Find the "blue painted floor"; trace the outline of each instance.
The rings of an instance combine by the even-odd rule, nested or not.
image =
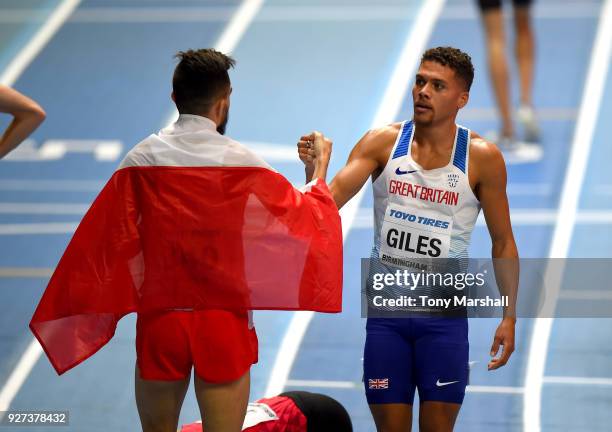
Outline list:
[[[238,63],[231,75],[234,89],[228,135],[244,142],[292,148],[300,135],[317,128],[335,139],[331,175],[344,164],[352,146],[371,124],[406,37],[415,24],[414,17],[425,2],[385,0],[376,3],[353,0],[267,0],[233,53]],[[124,153],[141,139],[166,124],[173,110],[169,96],[174,53],[183,49],[214,46],[240,1],[85,0],[15,83],[15,88],[37,99],[49,114],[46,123],[31,137],[37,147],[49,140],[116,140],[122,142]],[[534,7],[538,49],[534,101],[544,115],[541,123],[545,156],[539,163],[511,165],[508,170],[510,204],[514,212],[554,211],[558,206],[601,2],[587,0],[581,8],[562,0],[542,0]],[[71,431],[133,431],[139,428],[133,393],[134,316],[123,319],[113,341],[91,359],[59,378],[43,356],[37,363],[12,403],[11,409],[70,410]],[[292,380],[360,382],[365,321],[360,316],[360,258],[369,256],[373,232],[367,223],[356,226],[345,241],[344,312],[338,315],[314,315],[288,377]],[[26,161],[0,160],[0,203],[89,204],[116,167],[119,160],[99,161],[90,153],[70,153],[58,160]],[[427,45],[454,45],[471,53],[477,71],[469,105],[460,116],[460,123],[483,134],[498,128],[487,74],[481,26],[474,5],[470,0],[448,0]],[[557,319],[554,323],[545,375],[610,378],[611,321],[603,319]],[[77,223],[82,215],[77,211],[54,214],[8,213],[0,210],[0,268],[54,268],[72,234],[66,226],[50,234],[15,234],[24,224]],[[541,422],[544,430],[609,431],[612,386],[544,384]],[[0,386],[4,384],[32,338],[26,326],[46,284],[47,278],[0,277]],[[472,385],[523,387],[532,320],[520,320],[517,326],[517,349],[508,365],[497,372],[486,372],[488,352],[497,321],[488,319],[470,320],[471,360],[476,361],[471,377]],[[606,168],[611,158],[609,120],[612,114],[612,71],[608,77],[578,211],[611,212],[612,184]],[[468,393],[459,417],[457,431],[522,431],[522,394]],[[0,14],[18,9],[21,14],[0,25],[0,70],[4,69],[60,1],[13,1],[0,4]],[[255,314],[260,342],[260,361],[252,370],[252,399],[262,396],[292,313],[260,312]],[[572,238],[571,257],[609,257],[612,243],[612,223],[577,223]],[[547,257],[554,228],[553,223],[527,224],[523,221],[513,226],[521,257]],[[348,408],[357,432],[375,430],[361,388],[313,388],[337,398]],[[490,256],[490,242],[486,227],[479,225],[474,231],[471,254],[474,258]],[[303,182],[303,168],[297,159],[271,161],[275,167],[297,185]],[[191,422],[199,417],[192,391],[188,392],[180,423]],[[373,204],[369,185],[358,215],[368,215]],[[397,120],[411,117],[409,93]],[[0,116],[0,127],[5,127],[9,119]]]

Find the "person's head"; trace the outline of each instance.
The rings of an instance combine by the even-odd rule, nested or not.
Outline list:
[[[414,120],[416,124],[431,125],[452,119],[453,123],[459,109],[463,108],[468,102],[470,89],[474,75],[474,69],[469,55],[456,48],[448,47],[439,47],[429,49],[423,54],[412,91],[414,110]]]
[[[289,391],[280,395],[291,399],[306,418],[307,428],[306,432],[353,432],[352,422],[349,415],[343,405],[331,397],[321,394],[302,391]]]
[[[179,60],[174,72],[172,84],[173,88],[172,97],[180,114],[193,114],[207,117],[216,122],[218,132],[224,134],[229,116],[231,85],[228,70],[235,65],[235,60],[228,56],[213,49],[198,49],[178,52],[175,57]]]

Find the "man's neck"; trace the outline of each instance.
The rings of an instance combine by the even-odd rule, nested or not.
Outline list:
[[[440,124],[432,125],[434,124],[424,125],[415,124],[415,132],[414,139],[420,146],[424,146],[436,149],[443,149],[453,144],[456,131],[456,125],[453,118],[453,120]]]

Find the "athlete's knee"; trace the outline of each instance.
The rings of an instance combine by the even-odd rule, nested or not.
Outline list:
[[[176,421],[170,421],[170,422],[159,419],[151,418],[145,419],[141,417],[142,432],[176,432],[178,424],[178,416]]]

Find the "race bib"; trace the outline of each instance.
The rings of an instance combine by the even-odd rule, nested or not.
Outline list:
[[[452,217],[440,215],[431,211],[415,209],[389,204],[384,217],[380,238],[380,246],[381,260],[394,264],[402,266],[402,260],[415,259],[448,258],[452,228]]]
[[[247,411],[243,425],[242,430],[244,430],[248,428],[259,424],[265,422],[279,419],[274,411],[267,405],[263,403],[249,403],[247,407]]]

